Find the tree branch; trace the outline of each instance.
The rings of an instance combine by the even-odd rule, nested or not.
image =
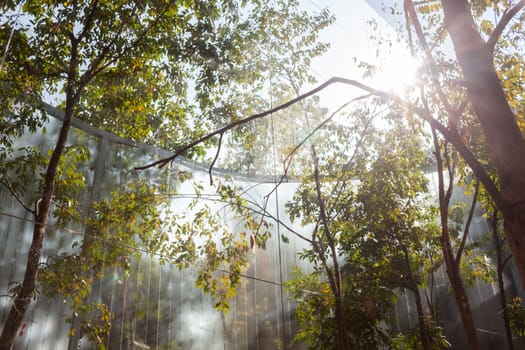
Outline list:
[[[32,209],[27,206],[18,195],[14,190],[10,184],[7,180],[0,180],[0,184],[4,185],[15,199],[25,210],[33,214],[35,214],[35,210]]]
[[[324,236],[327,238],[329,247],[331,252],[332,260],[334,265],[335,285],[336,289],[334,291],[337,297],[342,297],[342,288],[340,275],[339,266],[337,259],[337,254],[335,246],[334,238],[331,232],[328,220],[326,213],[325,203],[321,192],[321,188],[319,172],[318,159],[314,146],[312,144],[312,154],[314,166],[314,174],[315,186],[319,208],[320,216],[323,228]]]
[[[344,184],[347,182],[344,180],[346,173],[350,170],[350,166],[354,161],[354,160],[357,155],[358,151],[363,144],[365,139],[369,136],[369,128],[372,122],[376,115],[374,115],[369,119],[368,119],[365,125],[362,133],[357,141],[355,146],[354,151],[347,162],[343,165],[342,169],[342,173],[338,177],[334,186],[334,189],[328,198],[334,198],[333,202],[336,203],[338,202],[343,192]],[[329,218],[331,216],[331,212],[329,210],[328,214]]]
[[[254,114],[242,119],[233,122],[202,137],[180,148],[171,156],[134,169],[139,170],[144,170],[156,166],[162,168],[168,163],[174,160],[179,156],[183,154],[193,147],[201,143],[206,141],[215,136],[230,130],[238,126],[267,116],[278,111],[285,109],[311,96],[316,94],[331,85],[338,83],[344,84],[356,87],[369,93],[391,101],[396,102],[418,114],[442,133],[447,136],[449,133],[446,127],[417,107],[410,104],[403,100],[399,96],[378,90],[354,80],[338,77],[333,77],[322,84],[315,88],[280,105],[260,113]]]
[[[285,166],[284,171],[279,180],[274,187],[265,197],[269,197],[286,178],[290,167],[292,163],[293,156],[316,132],[322,128],[331,120],[343,109],[352,103],[361,99],[367,98],[371,94],[367,94],[353,99],[343,104],[326,119],[316,126],[309,134],[304,137],[302,141],[293,148],[287,156],[284,161]]]
[[[311,244],[312,240],[304,236],[292,228],[280,219],[277,218],[273,215],[268,212],[266,208],[266,205],[262,206],[256,202],[248,199],[245,199],[247,203],[254,207],[247,205],[243,205],[242,207],[249,210],[253,213],[259,215],[263,217],[267,217],[278,223],[282,226],[292,234],[305,241]],[[183,197],[190,198],[203,198],[211,201],[220,202],[224,203],[229,204],[229,202],[225,200],[210,197],[208,198],[196,195],[183,195]],[[179,193],[177,196],[181,196]],[[223,208],[227,206],[225,205]]]
[[[216,150],[216,154],[209,168],[208,174],[209,172],[210,185],[213,185],[213,181],[212,172],[213,167],[218,159],[221,148],[222,141],[223,137],[223,133],[221,133],[219,138],[217,152]]]
[[[489,51],[492,56],[496,44],[498,40],[502,34],[504,30],[507,25],[512,19],[525,5],[525,0],[521,0],[513,7],[505,11],[501,19],[490,36],[486,43],[486,47]]]
[[[131,12],[130,16],[125,19],[117,29],[115,34],[113,38],[102,49],[100,53],[96,59],[91,62],[87,70],[82,76],[80,80],[79,86],[83,87],[100,72],[109,66],[114,60],[110,60],[104,64],[101,65],[109,51],[121,34],[124,29],[128,24],[135,16],[137,9],[136,5]],[[148,31],[150,29],[149,27],[144,31]]]
[[[404,0],[404,6],[405,12],[408,12],[409,16],[412,20],[416,33],[420,42],[422,46],[430,66],[431,74],[431,78],[440,99],[444,105],[447,112],[449,113],[453,112],[453,109],[449,102],[447,97],[442,88],[438,78],[439,74],[438,70],[430,49],[427,43],[419,20],[415,10],[414,5],[412,0]]]
[[[447,206],[450,204],[450,201],[454,187],[454,176],[456,171],[457,155],[455,152],[451,161],[448,149],[448,142],[446,139],[443,148],[443,153],[446,166],[448,174],[448,183],[445,195],[445,199]]]
[[[95,11],[98,9],[98,1],[100,0],[94,0],[90,6],[90,9],[88,14],[86,14],[82,30],[79,34],[78,37],[79,40],[82,40],[86,34],[90,29],[93,22],[94,16]]]
[[[502,262],[502,268],[504,268],[508,262],[509,262],[512,257],[512,254],[509,254]]]
[[[368,92],[385,100],[395,102],[411,111],[427,122],[434,128],[442,134],[444,138],[452,144],[471,168],[484,187],[494,200],[498,207],[503,208],[507,206],[498,188],[490,178],[481,164],[463,142],[457,131],[451,130],[442,124],[436,119],[431,116],[430,112],[416,106],[404,100],[397,95],[378,90],[354,80],[338,77],[332,77],[324,83],[306,93],[264,112],[251,115],[243,119],[237,120],[198,139],[178,149],[173,155],[140,167],[136,167],[135,170],[144,170],[156,166],[161,168],[187,152],[191,148],[215,136],[230,130],[238,126],[267,116],[278,111],[282,110],[319,92],[331,85],[338,83],[353,86]]]
[[[461,259],[465,247],[470,228],[471,225],[479,191],[479,187],[480,183],[479,180],[476,180],[475,189],[472,200],[466,224],[464,230],[462,240],[458,249],[456,253],[456,262],[459,267]]]

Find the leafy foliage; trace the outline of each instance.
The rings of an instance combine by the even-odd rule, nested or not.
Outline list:
[[[398,350],[420,349],[424,349],[419,331],[416,327],[406,332],[397,334],[392,340],[392,348]],[[443,334],[443,329],[430,317],[428,317],[425,322],[427,332],[430,336],[431,342],[429,349],[436,350],[449,348],[452,346]]]
[[[510,319],[511,328],[514,334],[521,337],[525,336],[525,309],[522,302],[521,298],[515,297],[511,302],[507,304],[507,309],[509,313]]]
[[[73,313],[71,335],[87,334],[101,349],[112,317],[105,306],[90,300],[91,289],[106,269],[115,268],[125,274],[129,272],[130,260],[144,254],[159,254],[161,262],[176,261],[179,267],[198,266],[197,286],[217,299],[216,309],[226,312],[246,262],[249,235],[255,231],[256,244],[264,245],[267,234],[232,187],[221,183],[216,192],[235,218],[244,223],[231,233],[210,206],[194,206],[190,212],[196,220],[183,222],[181,213],[173,213],[166,203],[170,199],[160,196],[163,187],[135,179],[129,182],[119,179],[126,187],[90,204],[85,193],[90,154],[86,147],[66,143],[71,120],[78,118],[96,127],[129,139],[173,150],[218,126],[231,121],[261,105],[260,94],[272,64],[294,66],[298,74],[305,74],[311,58],[323,52],[325,45],[317,43],[318,31],[333,20],[326,10],[314,15],[296,11],[299,3],[295,0],[238,2],[229,0],[209,1],[89,1],[79,0],[60,2],[30,0],[24,2],[19,14],[16,2],[2,2],[0,43],[4,48],[12,30],[13,35],[5,63],[0,72],[0,106],[4,112],[0,118],[0,181],[27,210],[38,216],[40,207],[49,207],[56,227],[62,229],[69,225],[82,223],[85,233],[83,242],[73,252],[50,257],[40,269],[41,289],[48,295],[59,295],[70,302]],[[54,147],[14,147],[32,134],[45,132],[43,126],[46,119],[42,100],[51,101],[65,111],[62,132]],[[204,158],[206,144],[192,149],[187,155]],[[19,296],[34,292],[32,283],[24,283],[20,289]],[[125,169],[139,165],[128,159],[119,159]],[[279,48],[271,58],[266,56],[269,44]],[[36,280],[37,269],[27,265],[34,275],[29,281]],[[41,246],[44,234],[32,242]],[[36,202],[36,210],[29,209]]]
[[[368,119],[375,117],[367,109],[357,109],[349,118],[355,118],[354,129],[350,130],[339,124],[329,124],[326,132],[320,131],[315,142],[324,142],[325,147],[319,149],[319,171],[326,215],[322,213],[316,193],[315,174],[306,173],[293,201],[286,205],[292,219],[300,219],[303,225],[311,224],[315,226],[312,236],[312,248],[305,249],[299,256],[313,264],[314,272],[310,275],[295,271],[296,278],[286,285],[297,302],[297,317],[299,325],[298,339],[305,339],[312,348],[337,348],[335,335],[338,321],[334,319],[335,295],[331,285],[325,281],[326,276],[335,273],[333,265],[326,265],[324,255],[333,257],[333,252],[329,250],[331,238],[337,247],[337,259],[341,261],[342,299],[345,321],[345,334],[354,348],[362,349],[377,348],[391,344],[392,335],[382,322],[390,318],[393,303],[400,288],[418,293],[417,286],[425,284],[426,274],[436,268],[439,258],[429,260],[429,256],[438,255],[431,252],[437,241],[437,226],[433,223],[435,219],[435,210],[427,205],[424,198],[427,188],[427,179],[422,170],[427,161],[417,135],[418,131],[396,121],[395,115],[380,115],[387,120],[392,120],[392,124],[380,130]],[[323,214],[328,218],[331,236],[326,234],[326,227],[322,226]],[[409,277],[416,274],[417,283],[415,291]]]

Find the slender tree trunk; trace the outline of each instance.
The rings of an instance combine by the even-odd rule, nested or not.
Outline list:
[[[507,301],[503,277],[503,273],[506,261],[503,261],[502,253],[502,242],[499,237],[498,232],[498,221],[497,210],[495,210],[492,219],[492,234],[496,251],[497,274],[500,299],[502,309],[505,328],[506,337],[509,350],[514,350],[514,346],[512,338],[512,333],[510,325],[510,320],[507,308]]]
[[[500,298],[501,305],[502,309],[505,328],[505,331],[508,347],[509,350],[514,350],[514,346],[512,338],[512,332],[510,326],[510,320],[507,308],[507,299],[505,290],[504,286],[503,275],[503,267],[498,264],[498,269],[497,273]]]
[[[406,264],[412,291],[413,291],[415,299],[417,313],[418,315],[418,325],[421,338],[422,346],[424,350],[430,350],[430,338],[428,334],[425,319],[425,315],[419,291],[418,285],[412,270],[408,254],[406,247],[403,247],[405,259]]]
[[[496,167],[504,203],[498,203],[498,209],[503,213],[506,233],[522,282],[525,286],[525,163],[522,158],[525,153],[525,140],[517,124],[515,116],[510,106],[494,67],[492,50],[486,45],[476,28],[467,0],[441,0],[444,11],[445,24],[451,37],[458,60],[463,72],[466,83],[468,96],[485,135],[487,142],[487,147]]]
[[[471,350],[475,350],[479,349],[479,343],[476,329],[471,310],[465,288],[459,272],[459,267],[454,260],[454,256],[447,231],[442,238],[442,246],[447,274],[453,291],[454,297],[460,313],[461,318],[468,340]],[[448,231],[447,227],[442,229]]]
[[[449,208],[450,200],[454,186],[455,160],[451,163],[447,152],[447,145],[444,146],[444,151],[445,157],[442,157],[436,130],[432,127],[432,131],[438,174],[438,186],[440,211],[441,231],[441,244],[447,273],[453,292],[454,296],[468,340],[469,344],[471,350],[479,350],[479,344],[476,329],[466,293],[461,277],[459,269],[459,263],[461,256],[460,254],[457,261],[452,248],[449,231]],[[449,178],[446,191],[445,186],[443,172],[443,158],[445,158]]]
[[[510,215],[504,212],[503,211],[505,233],[509,243],[513,257],[520,275],[523,287],[525,287],[525,202],[512,207]],[[522,156],[525,154],[525,153],[516,153]],[[525,164],[525,161],[521,160],[524,164]]]
[[[72,110],[71,103],[68,109],[66,107],[66,113],[57,142],[49,163],[45,177],[42,196],[37,202],[35,209],[35,221],[32,242],[28,254],[26,269],[21,288],[15,298],[11,309],[5,322],[0,339],[0,350],[8,350],[12,349],[15,337],[22,324],[22,321],[35,292],[42,249],[46,226],[50,210],[55,184],[55,178],[57,171],[60,158],[64,150],[72,118]]]
[[[315,235],[313,240],[315,248],[321,259],[329,280],[330,286],[335,299],[335,326],[337,346],[337,350],[351,350],[351,345],[349,339],[346,335],[346,322],[342,300],[343,294],[341,275],[338,261],[337,251],[333,236],[330,230],[329,220],[326,214],[326,210],[324,200],[322,196],[319,172],[318,159],[314,145],[312,145],[311,149],[314,166],[314,176],[316,193],[320,212],[320,220],[322,224],[324,236],[328,243],[333,265],[333,273],[327,263],[323,248],[318,246],[315,242]],[[320,244],[322,244],[322,239],[320,239]]]
[[[328,280],[331,291],[334,298],[335,327],[336,343],[336,348],[339,350],[350,350],[351,346],[350,342],[346,334],[346,321],[344,313],[344,309],[342,299],[342,295],[338,286],[332,270],[328,265],[326,258],[322,249],[321,249],[314,240],[313,244],[314,248],[319,255],[323,266],[327,275]]]
[[[55,187],[55,180],[60,160],[64,151],[69,132],[74,111],[80,96],[77,89],[75,92],[75,86],[77,79],[77,48],[78,42],[72,39],[71,58],[69,64],[68,77],[65,90],[66,94],[66,103],[62,125],[57,141],[49,162],[45,175],[41,198],[37,202],[35,206],[35,221],[32,242],[28,254],[26,269],[20,291],[16,295],[11,309],[5,322],[4,327],[0,336],[0,350],[8,350],[12,349],[15,338],[31,300],[35,292],[37,282],[39,266],[46,226],[48,219]]]
[[[351,347],[347,336],[346,335],[346,324],[343,306],[343,304],[340,296],[337,296],[335,302],[335,317],[337,337],[337,345],[338,343],[337,350],[349,350]]]

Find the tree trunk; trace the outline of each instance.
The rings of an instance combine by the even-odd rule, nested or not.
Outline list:
[[[512,333],[510,325],[510,320],[507,308],[507,301],[503,278],[503,266],[500,265],[498,261],[498,269],[497,273],[500,298],[505,328],[505,331],[508,347],[509,350],[514,350],[514,346],[512,337]]]
[[[328,265],[324,253],[324,249],[320,248],[315,242],[315,235],[312,240],[314,247],[321,259],[326,272],[335,301],[335,325],[337,348],[339,350],[350,350],[351,346],[350,341],[346,334],[346,322],[342,300],[343,294],[343,289],[340,270],[338,260],[337,251],[326,213],[324,201],[322,197],[317,153],[313,144],[311,149],[314,166],[314,176],[316,193],[320,212],[320,220],[324,229],[324,235],[327,240],[333,264],[333,273]]]
[[[510,210],[510,213],[503,212],[505,233],[509,243],[513,257],[520,275],[523,287],[525,287],[525,202],[523,202],[518,205],[513,206]],[[516,153],[523,157],[524,153]],[[525,162],[521,160],[524,164]],[[521,190],[525,190],[525,188]]]
[[[336,326],[337,348],[339,350],[349,350],[351,347],[347,336],[346,335],[346,325],[344,311],[342,301],[340,296],[337,296],[335,302],[335,318]]]
[[[42,196],[37,202],[35,209],[35,220],[32,243],[29,250],[25,274],[21,287],[15,298],[11,309],[5,322],[3,330],[0,336],[0,350],[8,350],[12,349],[15,337],[22,324],[22,321],[35,292],[45,230],[50,210],[55,184],[55,177],[57,172],[59,161],[64,151],[71,122],[72,116],[72,107],[73,103],[67,103],[66,107],[65,116],[60,133],[46,172]]]
[[[411,266],[408,254],[406,247],[403,247],[405,259],[407,265],[407,269],[412,290],[414,294],[418,319],[418,323],[421,339],[423,350],[430,350],[430,338],[428,334],[425,319],[425,315],[421,300],[421,297],[419,293],[419,289],[414,275]]]
[[[471,350],[475,350],[479,349],[479,343],[476,329],[471,310],[465,288],[459,272],[459,267],[456,263],[448,235],[448,233],[443,235],[442,240],[442,247],[447,274],[449,278],[455,299],[468,340],[469,344]]]
[[[445,159],[447,164],[448,177],[449,176],[447,189],[445,191],[445,186],[443,172],[443,159],[436,130],[432,127],[432,134],[435,150],[435,154],[438,173],[438,186],[440,211],[441,231],[441,246],[447,273],[458,308],[471,350],[475,350],[479,349],[479,343],[477,338],[477,334],[468,299],[460,274],[459,268],[460,254],[457,261],[452,248],[449,231],[449,206],[454,184],[454,179],[455,165],[451,164],[448,155]],[[446,153],[447,146],[445,145],[444,149]]]
[[[503,278],[503,271],[504,267],[501,255],[501,246],[498,241],[499,241],[497,233],[493,233],[496,241],[497,267],[497,273],[500,301],[502,309],[503,316],[505,328],[506,337],[509,350],[514,350],[512,335],[509,316],[507,308],[507,300],[506,295]]]
[[[47,219],[47,214],[41,213],[35,217],[36,222],[34,227],[32,244],[28,253],[27,266],[21,288],[19,292],[16,296],[5,323],[0,339],[0,350],[8,350],[12,349],[15,337],[22,323],[23,318],[28,308],[36,286],[36,282],[41,254],[42,244],[45,231],[45,226]],[[43,205],[40,205],[40,210],[42,210]]]
[[[498,203],[498,208],[504,215],[505,229],[516,264],[523,284],[525,284],[525,163],[522,158],[525,153],[525,141],[516,121],[516,117],[510,107],[494,66],[492,51],[485,44],[476,28],[467,0],[442,0],[445,18],[445,24],[451,37],[457,57],[465,78],[468,96],[485,135],[488,150],[494,162],[497,172],[504,203]]]
[[[491,231],[495,249],[496,251],[496,259],[497,275],[500,298],[500,301],[502,309],[505,328],[506,337],[509,350],[514,350],[514,346],[512,338],[512,333],[510,324],[510,320],[507,307],[507,301],[503,277],[504,268],[506,263],[508,259],[503,260],[503,241],[499,239],[498,228],[498,221],[499,221],[497,208],[494,211],[491,222]]]

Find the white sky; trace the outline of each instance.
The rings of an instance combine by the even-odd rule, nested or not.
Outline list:
[[[376,51],[378,48],[374,42],[369,39],[370,35],[379,35],[366,23],[373,18],[378,24],[382,36],[389,35],[395,38],[395,32],[377,12],[365,0],[301,0],[300,4],[307,11],[318,11],[322,8],[327,8],[336,16],[336,21],[333,25],[321,32],[321,41],[329,42],[331,46],[325,54],[312,62],[312,73],[321,83],[334,76],[358,80],[369,84],[373,87],[384,90],[396,89],[405,80],[409,78],[415,68],[415,64],[411,62],[409,52],[403,45],[395,44],[392,54],[382,58],[377,57]],[[356,88],[342,85],[336,85],[326,89],[321,95],[321,102],[332,111],[351,99],[364,93]],[[372,81],[362,79],[362,73],[354,62],[354,56],[360,61],[364,61],[385,67],[386,72]],[[303,91],[311,89],[314,85],[305,87]]]

